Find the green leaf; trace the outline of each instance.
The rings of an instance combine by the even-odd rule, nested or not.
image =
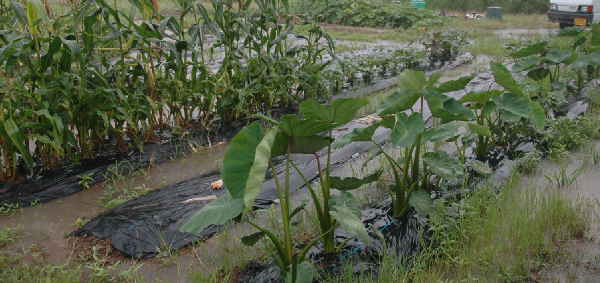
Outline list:
[[[429,85],[429,82],[425,73],[421,71],[408,70],[401,73],[398,78],[398,90],[385,99],[383,106],[379,112],[380,115],[392,114],[404,111],[412,107],[425,91]]]
[[[463,103],[470,102],[478,103],[483,105],[493,98],[502,94],[504,92],[496,90],[490,90],[492,91],[476,92],[471,92],[462,97],[462,98],[458,101]]]
[[[411,108],[418,100],[418,99],[422,97],[422,93],[404,93],[396,91],[384,100],[383,104],[378,111],[380,116],[387,115],[402,112],[406,110]]]
[[[480,174],[485,176],[490,175],[493,173],[492,169],[485,163],[482,162],[478,160],[471,160],[469,164],[470,167],[476,172]]]
[[[261,191],[269,161],[271,156],[271,150],[276,136],[278,132],[278,128],[271,128],[263,138],[260,123],[256,122],[245,127],[233,138],[225,155],[222,173],[224,184],[234,199],[243,199],[247,208],[251,208],[255,198]]]
[[[538,81],[540,81],[546,78],[550,75],[550,71],[547,68],[541,67],[530,70],[527,74],[527,76],[532,79]]]
[[[357,189],[367,184],[377,181],[381,175],[383,171],[378,171],[363,178],[349,177],[343,178],[332,176],[329,179],[331,187],[342,191],[348,191]]]
[[[310,99],[305,101],[300,104],[300,113],[310,120],[319,121],[329,124],[333,127],[339,126],[348,123],[354,119],[361,108],[368,104],[367,100],[363,98],[347,98],[343,99],[337,99],[333,101],[331,105],[325,105],[319,104],[315,99]]]
[[[199,234],[205,229],[212,225],[223,225],[241,214],[245,208],[242,199],[233,199],[227,195],[226,195],[216,200],[212,201],[206,205],[199,211],[194,214],[189,220],[180,227],[181,231],[195,234]]]
[[[569,59],[574,55],[571,51],[565,51],[558,49],[552,49],[546,54],[545,59],[550,62],[554,64],[559,64],[563,63]]]
[[[420,113],[414,113],[408,118],[404,113],[400,113],[396,115],[396,123],[392,131],[391,136],[391,140],[393,145],[399,147],[410,147],[416,142],[418,135],[422,134],[425,130],[425,126]]]
[[[459,135],[460,125],[458,122],[451,122],[440,125],[434,128],[428,129],[424,132],[423,137],[423,142],[429,141],[432,142],[445,141],[449,139],[453,138]]]
[[[537,56],[530,56],[520,60],[513,65],[512,70],[514,72],[520,72],[529,70],[541,64],[541,57]]]
[[[313,283],[314,279],[317,274],[317,272],[313,265],[308,262],[302,262],[297,265],[297,277],[295,282],[293,282],[291,272],[286,273],[286,283]],[[289,269],[292,270],[291,266]]]
[[[294,137],[302,137],[313,136],[333,128],[332,124],[320,120],[308,119],[300,119],[298,116],[290,114],[291,115],[285,115],[281,117],[279,126],[284,133],[289,136]]]
[[[360,215],[361,217],[360,209],[356,200],[349,192],[343,192],[339,195],[332,196],[332,209],[331,214],[346,232],[353,234],[366,243],[370,243],[370,238],[361,220]]]
[[[544,52],[548,44],[549,43],[545,41],[534,44],[530,45],[517,51],[512,54],[511,53],[512,57],[517,58],[521,58],[533,55],[540,54]]]
[[[530,119],[536,128],[540,130],[544,129],[546,118],[546,113],[544,109],[539,103],[535,102],[530,102],[530,106],[531,112]]]
[[[531,110],[529,104],[529,98],[523,95],[519,95],[512,93],[504,93],[504,94],[496,98],[495,102],[498,108],[506,111],[517,116],[522,117],[528,118],[530,114]]]
[[[512,75],[508,69],[504,65],[497,63],[491,65],[492,72],[495,78],[496,82],[507,90],[511,92],[519,95],[523,94],[523,93],[520,87],[514,79]]]
[[[428,152],[423,155],[423,161],[433,173],[439,176],[452,182],[457,182],[463,177],[464,173],[464,167],[458,160],[451,157],[445,152]]]
[[[444,93],[462,90],[472,81],[473,77],[474,76],[466,76],[459,78],[459,79],[446,82],[440,85],[437,89],[440,93]]]
[[[337,139],[334,144],[334,148],[340,148],[353,142],[357,142],[361,141],[362,142],[371,141],[374,134],[377,129],[380,125],[378,122],[368,127],[362,128],[356,128],[350,133],[342,137]]]
[[[433,115],[440,118],[445,122],[450,121],[467,121],[475,119],[475,116],[473,112],[455,99],[451,98],[444,102],[443,106],[442,111],[439,111]]]
[[[434,204],[430,196],[430,194],[423,190],[418,190],[411,193],[409,199],[409,205],[415,209],[419,215],[425,216],[429,215],[433,212]]]
[[[593,24],[592,26],[591,35],[592,33],[591,40],[591,44],[594,46],[600,46],[600,24]],[[596,9],[596,7],[593,8]]]
[[[468,126],[471,131],[472,132],[476,134],[481,136],[488,137],[492,135],[492,134],[489,128],[486,126],[475,123],[469,123]]]
[[[4,129],[13,146],[18,150],[26,164],[29,168],[33,167],[34,162],[32,157],[28,149],[25,145],[26,139],[22,132],[15,122],[12,118],[9,118],[4,121]]]
[[[241,241],[242,243],[247,246],[253,246],[259,241],[267,235],[264,232],[260,231],[246,236],[242,236]]]

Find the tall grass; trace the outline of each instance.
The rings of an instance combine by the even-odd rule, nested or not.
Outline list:
[[[589,215],[582,204],[569,199],[553,189],[541,190],[519,186],[516,178],[498,194],[493,189],[486,187],[479,190],[463,201],[453,204],[450,208],[444,205],[438,206],[438,213],[431,219],[432,223],[430,230],[433,234],[433,245],[416,258],[410,266],[401,264],[402,260],[390,255],[384,256],[377,276],[354,277],[351,267],[340,277],[330,282],[448,282],[472,282],[476,281],[495,282],[519,282],[529,280],[531,274],[540,268],[542,264],[557,262],[565,256],[558,243],[571,239],[582,237],[589,225]],[[453,216],[448,215],[448,211],[454,211]]]

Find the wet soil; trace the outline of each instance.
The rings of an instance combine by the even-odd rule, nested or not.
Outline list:
[[[586,150],[573,154],[566,160],[559,163],[548,161],[543,162],[537,175],[529,178],[523,184],[523,188],[554,189],[545,176],[554,174],[562,168],[566,168],[569,174],[580,168],[585,168],[574,184],[560,190],[564,195],[581,205],[581,209],[590,217],[590,227],[586,233],[567,242],[559,244],[566,254],[566,259],[557,264],[550,265],[535,274],[532,279],[538,282],[600,282],[600,165],[593,165],[591,153]],[[595,141],[591,144],[598,152],[600,149],[600,141]]]

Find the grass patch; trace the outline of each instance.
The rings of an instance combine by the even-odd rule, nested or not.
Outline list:
[[[403,260],[389,255],[384,258],[377,278],[370,276],[357,278],[352,276],[351,270],[340,277],[329,281],[334,282],[449,282],[518,282],[530,280],[531,276],[545,264],[559,262],[566,258],[566,253],[557,244],[570,239],[582,237],[589,225],[589,218],[582,208],[581,203],[575,203],[553,189],[539,190],[518,186],[518,177],[514,177],[512,182],[498,194],[490,187],[483,187],[464,200],[450,206],[440,205],[436,214],[431,218],[433,238],[436,245],[427,249],[415,259],[410,268],[402,264]],[[458,218],[448,214],[462,215]]]
[[[516,29],[529,29],[552,28],[558,28],[558,24],[548,21],[547,16],[543,14],[514,14],[510,15],[504,15],[503,20],[482,19],[480,20],[469,20],[458,17],[454,18],[449,24],[455,28],[459,28],[469,30],[477,29],[480,30]]]
[[[4,247],[10,244],[11,244],[17,240],[19,236],[19,231],[15,228],[5,227],[7,228],[1,228],[0,231],[0,248]]]

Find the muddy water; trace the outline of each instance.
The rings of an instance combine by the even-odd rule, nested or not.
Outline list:
[[[103,185],[99,185],[62,199],[32,207],[17,210],[14,215],[6,216],[0,216],[0,228],[17,228],[20,234],[20,240],[15,244],[4,249],[19,254],[26,253],[34,245],[35,249],[41,249],[45,261],[49,263],[63,263],[70,259],[72,252],[72,247],[65,235],[76,229],[78,219],[82,220],[90,219],[105,210],[100,201],[104,190]],[[201,149],[181,159],[170,161],[144,170],[141,175],[121,181],[115,185],[119,187],[133,184],[153,189],[176,183],[197,176],[211,173],[220,169],[224,153],[226,148],[225,144],[219,144],[207,149]]]

